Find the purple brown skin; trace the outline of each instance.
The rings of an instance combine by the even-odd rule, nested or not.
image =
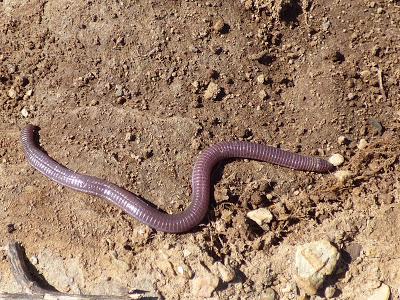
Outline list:
[[[192,201],[189,207],[180,213],[170,215],[151,206],[137,196],[126,190],[104,180],[91,176],[79,174],[63,166],[51,158],[36,144],[35,137],[38,128],[32,125],[28,125],[22,130],[21,139],[26,158],[31,165],[37,170],[50,179],[64,186],[83,192],[103,198],[118,206],[124,211],[141,222],[157,230],[166,232],[175,233],[187,232],[200,223],[204,218],[209,208],[210,188],[211,184],[210,179],[213,168],[218,161],[230,158],[244,158],[262,161],[298,170],[325,173],[332,171],[335,167],[324,159],[300,155],[269,146],[247,142],[237,141],[219,143],[208,148],[201,153],[194,166],[192,174]]]

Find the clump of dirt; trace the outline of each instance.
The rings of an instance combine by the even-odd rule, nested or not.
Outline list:
[[[299,1],[289,0],[277,0],[279,1],[271,0],[241,0],[245,8],[250,10],[253,9],[257,10],[259,13],[264,11],[268,14],[272,15],[276,20],[280,20],[286,22],[291,22],[296,20],[298,15],[301,14],[302,10],[307,8],[306,5],[308,5],[308,1],[304,1],[300,4]]]

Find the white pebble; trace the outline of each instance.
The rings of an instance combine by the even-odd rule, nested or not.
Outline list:
[[[260,226],[270,223],[272,221],[273,217],[272,213],[266,208],[260,208],[255,210],[254,210],[247,213],[247,217],[254,221]]]
[[[33,255],[30,259],[30,261],[33,265],[37,265],[38,263],[38,257],[34,255],[34,257]]]
[[[26,107],[24,107],[21,111],[21,115],[26,118],[29,116],[29,113]]]
[[[365,149],[368,144],[368,143],[365,139],[361,139],[358,144],[357,147],[359,150]]]
[[[328,161],[333,165],[336,166],[340,166],[344,161],[344,157],[340,154],[333,154],[329,159]]]
[[[349,93],[348,95],[348,99],[351,100],[352,100],[357,96],[353,93]]]
[[[183,265],[179,265],[176,270],[177,274],[178,274],[182,276],[187,279],[189,279],[193,277],[193,272],[190,267],[184,264]]]
[[[368,300],[388,300],[390,296],[390,287],[382,283],[382,285],[377,289],[373,291],[372,296],[371,294],[368,298]]]

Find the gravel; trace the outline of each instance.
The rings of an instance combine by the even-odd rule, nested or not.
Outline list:
[[[320,240],[305,244],[297,247],[295,257],[296,277],[296,281],[299,287],[308,295],[315,295],[318,289],[323,283],[326,276],[332,274],[340,257],[338,250],[327,240]]]

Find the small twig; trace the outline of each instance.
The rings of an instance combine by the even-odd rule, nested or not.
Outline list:
[[[384,89],[382,75],[382,70],[378,68],[378,72],[377,70],[378,76],[379,85],[381,92],[382,96],[385,101],[387,101],[387,97]]]
[[[22,247],[17,243],[9,243],[6,248],[9,260],[11,266],[12,272],[18,284],[23,288],[25,293],[32,294],[44,294],[49,291],[44,289],[33,279],[32,275],[29,270],[24,257],[24,251]]]
[[[13,275],[23,290],[23,293],[16,294],[0,293],[0,300],[16,299],[27,300],[47,299],[58,300],[92,300],[97,299],[101,300],[144,299],[156,299],[158,298],[141,297],[141,295],[135,294],[136,295],[118,296],[96,295],[75,295],[63,293],[56,290],[52,290],[51,287],[47,288],[43,287],[32,274],[26,261],[27,261],[24,250],[18,243],[13,242],[8,244],[6,248]]]

